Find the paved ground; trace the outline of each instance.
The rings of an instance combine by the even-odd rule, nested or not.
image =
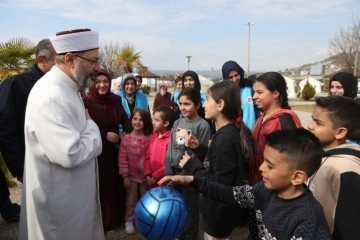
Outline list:
[[[0,215],[0,240],[18,240],[18,234],[19,222],[8,223],[8,224],[3,221]],[[122,226],[106,232],[106,240],[142,240],[144,239],[138,231],[136,234],[130,236],[126,234],[125,229],[123,224]],[[13,202],[20,204],[21,202],[21,190],[22,184],[18,182],[18,187],[10,189],[11,195],[10,197]],[[243,240],[247,239],[248,229],[244,227],[245,228],[239,228],[235,229],[234,233],[237,240]],[[201,232],[198,239],[204,239],[201,238],[202,232]]]
[[[19,224],[16,222],[7,224],[0,218],[0,240],[14,240],[18,239],[18,230]],[[120,226],[122,227],[117,228],[106,233],[106,239],[109,240],[119,240],[117,239],[124,240],[138,240],[145,239],[138,233],[132,236],[128,236],[125,232],[124,226]],[[19,204],[21,203],[21,183],[18,183],[18,187],[10,189],[11,195],[11,200]],[[311,119],[311,113],[308,112],[296,111],[305,127],[308,125]],[[247,239],[248,232],[247,228],[236,228],[235,233],[236,239],[240,240]],[[313,102],[304,102],[300,100],[298,101],[291,101],[290,105],[300,104],[304,105],[305,104],[313,104]],[[149,98],[149,102],[151,106],[150,109],[152,109],[152,105],[154,97],[154,94],[152,93]],[[201,239],[201,232],[198,239]]]

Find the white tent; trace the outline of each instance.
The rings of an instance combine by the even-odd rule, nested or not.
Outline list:
[[[287,86],[287,90],[288,98],[296,98],[297,96],[295,89],[295,80],[291,79],[290,77],[284,76],[283,77],[285,78]]]
[[[117,78],[111,80],[111,91],[113,92],[117,92],[118,90],[118,86],[120,85],[122,78],[121,76]]]
[[[212,85],[213,85],[213,82],[209,79],[203,76],[199,75],[197,76],[199,76],[199,80],[201,84],[201,91],[204,93],[206,93],[207,89]]]
[[[321,87],[324,85],[324,84],[314,78],[310,77],[307,78],[300,81],[299,86],[301,90],[302,91],[307,81],[309,81],[310,85],[314,87],[315,88],[315,92],[317,93],[321,93],[322,91]]]

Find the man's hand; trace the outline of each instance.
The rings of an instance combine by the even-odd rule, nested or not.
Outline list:
[[[193,176],[185,176],[179,175],[175,175],[173,176],[166,176],[161,179],[158,183],[158,185],[165,185],[170,187],[173,184],[171,183],[176,183],[184,185],[186,185],[192,182],[194,178]]]

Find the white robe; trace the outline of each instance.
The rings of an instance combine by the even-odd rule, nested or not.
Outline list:
[[[98,175],[96,157],[102,152],[102,145],[100,132],[94,121],[86,119],[84,106],[78,90],[78,85],[56,66],[36,83],[29,95],[25,121],[25,136],[26,148],[23,195],[22,202],[19,239],[40,240],[44,239],[53,240],[104,239],[99,200],[98,195],[98,185],[97,181]]]

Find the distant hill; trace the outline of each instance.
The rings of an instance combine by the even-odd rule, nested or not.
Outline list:
[[[210,79],[217,79],[222,78],[222,75],[221,70],[217,70],[213,69],[215,70],[208,70],[196,71],[196,73]],[[173,77],[176,73],[177,72],[181,72],[177,70],[154,70],[150,69],[151,72],[155,73],[160,76],[164,76],[173,75]]]
[[[335,65],[334,62],[337,56],[332,56],[323,60],[311,63],[309,63],[302,65],[298,67],[285,69],[284,71],[297,71],[306,70],[310,71],[311,66],[316,65],[324,65],[326,70],[327,69],[330,68],[331,65]]]
[[[316,65],[325,65],[325,69],[329,71],[331,71],[334,69],[330,69],[330,66],[333,65],[334,60],[337,56],[332,56],[326,59],[316,62],[304,64],[298,67],[292,68],[288,68],[280,72],[284,73],[291,72],[292,72],[298,75],[300,71],[305,70],[309,71],[310,73],[311,67],[311,66]],[[216,69],[212,70],[206,70],[196,71],[198,74],[210,79],[216,79],[214,80],[222,79],[222,73],[220,69]],[[171,75],[175,76],[176,72],[181,72],[178,70],[154,70],[150,69],[151,72],[155,73],[160,76],[166,76]],[[259,74],[259,72],[251,72],[251,74]]]

